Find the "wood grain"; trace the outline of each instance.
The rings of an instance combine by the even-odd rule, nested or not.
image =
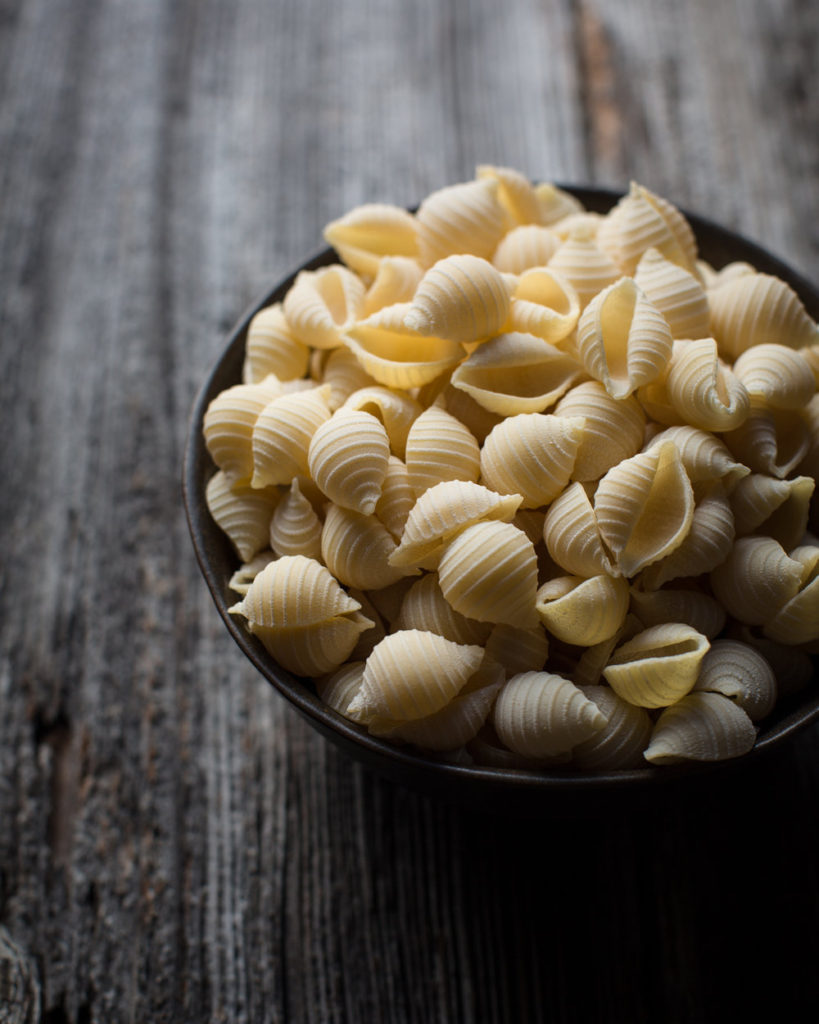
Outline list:
[[[0,649],[0,1021],[391,1022],[723,1021],[776,1001],[779,1019],[802,1019],[816,1004],[819,758],[814,728],[757,776],[668,800],[647,813],[621,806],[603,819],[500,820],[432,802],[383,782],[330,748],[245,665],[218,620],[195,565],[181,510],[178,483],[188,410],[226,332],[253,297],[319,246],[322,224],[368,198],[411,205],[432,189],[470,176],[477,162],[506,163],[534,177],[625,186],[630,177],[767,245],[808,276],[819,275],[819,127],[813,84],[819,10],[810,0],[576,0],[401,2],[262,0],[4,0],[0,10]]]

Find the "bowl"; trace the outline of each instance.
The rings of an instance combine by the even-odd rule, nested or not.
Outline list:
[[[237,599],[227,584],[239,563],[229,541],[211,518],[205,502],[205,485],[215,469],[203,441],[203,416],[211,400],[225,388],[240,382],[246,332],[251,318],[262,308],[282,299],[300,270],[316,268],[337,261],[334,250],[327,248],[312,257],[264,294],[243,315],[227,339],[222,352],[203,385],[192,410],[184,462],[183,495],[191,537],[201,571],[229,634],[258,671],[316,730],[342,750],[389,779],[434,796],[474,806],[534,810],[558,804],[564,807],[603,806],[616,794],[639,792],[652,798],[659,788],[741,769],[784,746],[794,734],[819,718],[819,687],[780,700],[771,715],[761,724],[756,744],[749,753],[729,761],[701,762],[615,771],[583,772],[555,769],[538,772],[460,765],[379,739],[322,703],[309,680],[294,676],[278,664],[259,641],[227,610]],[[819,290],[760,246],[699,216],[684,211],[696,235],[701,256],[718,268],[731,261],[748,261],[759,270],[782,278],[799,294],[812,318],[819,319]],[[598,188],[560,185],[593,211],[605,213],[620,199],[621,193]]]

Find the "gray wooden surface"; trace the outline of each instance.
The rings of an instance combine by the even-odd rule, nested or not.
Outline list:
[[[537,178],[626,186],[630,177],[772,248],[808,277],[819,278],[819,5],[809,0],[270,0],[3,0],[0,4],[0,993],[0,1021],[109,1022],[730,1021],[770,1006],[781,1021],[812,1019],[816,1014],[819,888],[819,732],[811,729],[763,772],[644,808],[593,818],[505,821],[435,803],[381,781],[328,746],[257,677],[225,633],[198,574],[181,510],[179,480],[188,409],[229,328],[252,299],[319,246],[321,225],[362,200],[413,203],[438,186],[470,177],[477,162],[507,163]]]

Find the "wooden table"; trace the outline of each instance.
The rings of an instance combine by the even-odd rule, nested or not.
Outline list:
[[[819,107],[815,82],[819,7],[810,0],[521,0],[513,3],[417,0],[240,0],[5,0],[0,9],[0,530],[0,1021],[66,1022],[563,1022],[730,1022],[769,1008],[780,1022],[816,1019],[819,941],[819,733],[812,728],[763,770],[603,816],[504,820],[436,803],[378,779],[327,745],[255,674],[224,631],[196,567],[180,502],[180,468],[189,407],[229,328],[249,302],[319,245],[322,224],[363,200],[411,204],[436,187],[471,177],[477,162],[509,164],[536,178],[626,187],[631,178],[762,243],[810,278],[819,276]]]

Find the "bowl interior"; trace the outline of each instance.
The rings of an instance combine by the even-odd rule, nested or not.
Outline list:
[[[745,765],[770,752],[795,732],[819,718],[819,694],[816,687],[779,701],[773,713],[761,725],[756,745],[750,753],[732,761],[686,764],[618,771],[578,773],[569,769],[534,772],[459,765],[378,739],[322,704],[310,682],[285,671],[227,609],[237,600],[227,583],[240,562],[226,537],[211,518],[205,502],[205,486],[215,469],[203,441],[202,428],[204,414],[210,401],[229,386],[240,382],[246,332],[251,319],[260,309],[283,298],[299,270],[319,267],[337,261],[334,251],[325,248],[260,298],[240,319],[198,395],[191,414],[184,465],[183,494],[189,526],[198,562],[217,608],[227,628],[242,651],[271,684],[321,733],[353,756],[392,779],[445,798],[500,805],[510,800],[536,807],[547,793],[574,800],[628,790],[651,788]],[[811,316],[819,320],[819,291],[801,276],[753,242],[693,214],[685,213],[696,235],[701,256],[718,268],[732,261],[745,260],[763,272],[781,277],[797,291]],[[620,198],[620,193],[601,189],[562,185],[592,211],[605,212]]]

